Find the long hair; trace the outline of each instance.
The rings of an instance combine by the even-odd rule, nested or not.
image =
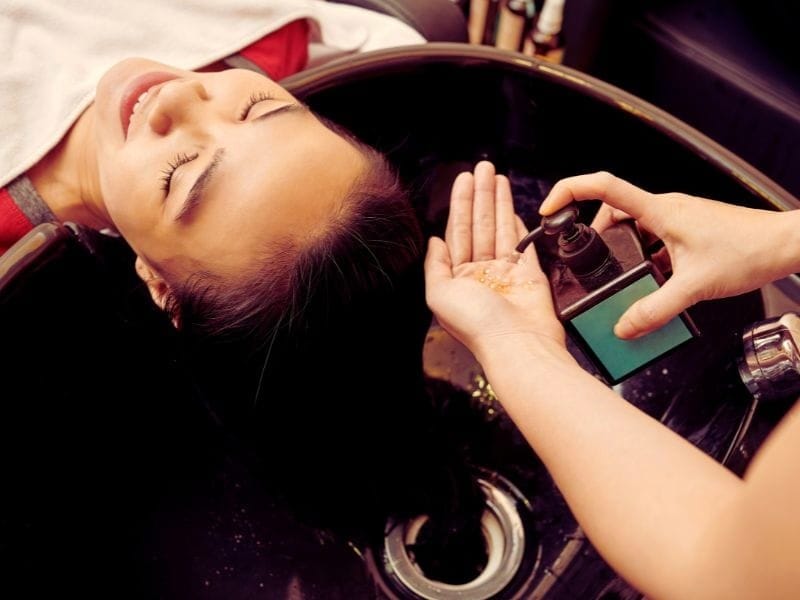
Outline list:
[[[422,348],[431,317],[424,301],[422,233],[412,204],[397,175],[380,153],[355,141],[368,165],[334,216],[312,242],[301,246],[288,238],[270,242],[261,267],[238,285],[201,273],[175,289],[172,304],[209,406],[224,425],[246,441],[266,477],[304,517],[356,537],[367,527],[376,532],[387,515],[408,516],[424,512],[448,515],[461,496],[471,498],[466,504],[480,505],[480,495],[460,458],[441,435],[423,377]]]

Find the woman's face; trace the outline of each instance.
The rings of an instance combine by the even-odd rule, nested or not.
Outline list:
[[[245,70],[198,73],[179,70],[144,59],[129,59],[114,66],[99,82],[95,102],[99,184],[103,203],[117,230],[155,272],[169,272],[180,278],[199,270],[236,276],[264,255],[269,241],[289,236],[301,242],[326,223],[364,167],[364,159],[353,145],[327,128],[285,90],[264,76]]]

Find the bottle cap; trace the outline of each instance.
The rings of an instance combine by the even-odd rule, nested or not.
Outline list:
[[[536,25],[536,29],[540,32],[549,35],[556,35],[561,31],[563,19],[564,5],[564,0],[545,0]]]

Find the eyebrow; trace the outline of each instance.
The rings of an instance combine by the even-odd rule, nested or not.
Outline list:
[[[253,123],[261,122],[267,119],[282,113],[299,111],[297,112],[308,112],[309,110],[307,106],[301,103],[289,103],[261,115],[249,121]]]
[[[181,207],[174,219],[176,221],[184,221],[188,220],[190,216],[203,201],[205,190],[209,187],[209,183],[221,163],[225,150],[224,148],[218,148],[214,152],[210,161],[194,182]],[[305,105],[297,103],[290,103],[263,114],[251,120],[250,123],[258,123],[263,122],[272,117],[287,113],[296,111],[303,112],[309,112]]]

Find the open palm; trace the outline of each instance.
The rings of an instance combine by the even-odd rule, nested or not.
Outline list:
[[[425,265],[427,302],[442,326],[474,352],[484,341],[500,336],[515,336],[533,333],[547,343],[564,347],[564,330],[555,315],[548,282],[539,265],[534,247],[530,244],[523,255],[516,254],[514,248],[527,231],[514,212],[510,186],[507,177],[496,175],[492,164],[484,161],[477,165],[473,174],[463,173],[456,178],[452,190],[450,211],[444,239],[431,238]]]

